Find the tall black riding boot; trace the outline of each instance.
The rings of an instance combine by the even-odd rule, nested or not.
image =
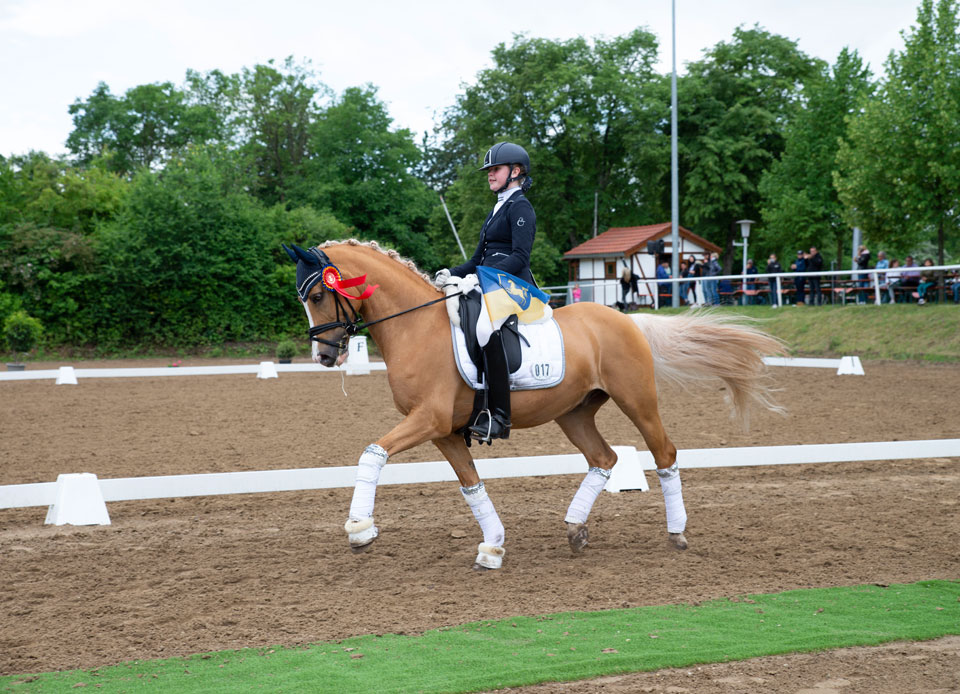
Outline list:
[[[508,366],[500,332],[495,330],[483,350],[485,371],[485,380],[487,385],[486,398],[486,407],[469,428],[473,438],[489,444],[492,439],[509,437],[511,422],[510,396]]]

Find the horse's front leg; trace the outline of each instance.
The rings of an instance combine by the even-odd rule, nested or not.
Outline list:
[[[505,552],[503,545],[505,537],[504,528],[479,476],[470,453],[462,436],[457,433],[432,441],[452,466],[461,485],[461,492],[481,528],[484,540],[478,546],[478,554],[473,567],[476,570],[500,569]]]
[[[345,528],[352,551],[357,552],[366,550],[379,534],[373,518],[376,491],[381,471],[390,455],[406,450],[447,432],[442,431],[445,425],[428,410],[416,410],[410,412],[406,418],[385,436],[365,449],[359,460],[354,492]]]

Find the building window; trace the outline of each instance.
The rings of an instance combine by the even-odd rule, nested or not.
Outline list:
[[[614,279],[617,277],[616,270],[616,261],[604,261],[604,279]]]
[[[580,279],[579,275],[580,265],[580,260],[572,260],[568,266],[568,281],[576,281]]]

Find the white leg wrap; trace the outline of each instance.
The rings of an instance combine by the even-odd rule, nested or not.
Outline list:
[[[349,514],[349,520],[358,521],[371,518],[373,514],[376,490],[381,470],[388,458],[387,452],[380,445],[370,444],[359,459],[355,487]]]
[[[570,523],[586,523],[588,516],[597,497],[603,489],[610,477],[611,472],[598,467],[590,467],[586,475],[567,510],[565,522]]]
[[[472,511],[482,530],[484,541],[481,547],[485,545],[502,549],[505,535],[504,528],[492,503],[488,496],[482,481],[476,485],[469,487],[461,487],[461,492]],[[502,556],[502,550],[499,556]]]
[[[668,468],[656,470],[661,486],[665,503],[668,533],[684,533],[687,517],[683,501],[681,482],[677,462]]]

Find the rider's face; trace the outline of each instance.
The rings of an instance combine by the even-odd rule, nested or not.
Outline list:
[[[510,176],[510,169],[509,165],[504,164],[491,167],[487,171],[490,190],[496,192],[505,185],[507,180]],[[514,181],[511,186],[518,183]]]

